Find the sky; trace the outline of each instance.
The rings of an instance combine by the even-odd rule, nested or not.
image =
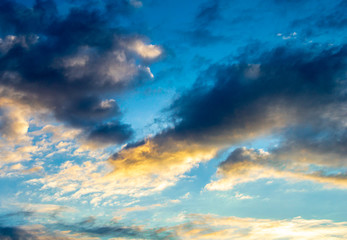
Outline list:
[[[0,0],[0,240],[93,240],[156,239],[160,240],[197,239],[215,239],[324,240],[347,239],[347,2],[343,0],[128,0]]]

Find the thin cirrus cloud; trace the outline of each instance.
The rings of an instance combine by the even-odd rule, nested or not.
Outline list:
[[[346,237],[346,222],[334,222],[330,220],[310,220],[299,217],[283,220],[277,220],[250,218],[225,217],[209,214],[191,214],[183,217],[187,220],[187,222],[168,229],[172,230],[177,239],[253,239],[313,239],[340,239]]]

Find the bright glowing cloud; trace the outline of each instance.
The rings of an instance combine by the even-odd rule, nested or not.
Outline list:
[[[275,178],[280,179],[285,179],[291,181],[310,181],[322,184],[329,187],[347,188],[347,177],[345,173],[329,174],[325,174],[319,171],[313,172],[308,169],[306,164],[302,164],[295,162],[294,166],[287,162],[279,164],[277,158],[269,153],[262,150],[258,150],[242,148],[238,148],[232,152],[226,160],[219,165],[217,172],[218,180],[213,180],[204,187],[208,190],[215,190],[224,191],[233,189],[236,185],[256,181],[260,179],[271,179]]]
[[[150,44],[146,44],[140,40],[136,40],[131,44],[127,47],[131,50],[135,52],[144,58],[150,58],[148,59],[156,58],[162,54],[162,49],[158,46]]]

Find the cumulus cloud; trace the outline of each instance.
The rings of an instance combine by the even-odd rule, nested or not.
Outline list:
[[[29,126],[29,118],[33,110],[24,106],[24,105],[12,100],[13,99],[1,97],[0,100],[0,133],[2,138],[12,142],[19,143],[28,140],[27,134]]]
[[[142,59],[153,58],[161,55],[161,50],[158,46],[145,44],[136,36],[128,34],[111,24],[117,24],[117,16],[122,15],[125,8],[131,4],[127,1],[118,1],[115,7],[111,2],[105,1],[103,7],[87,9],[81,6],[70,9],[67,14],[59,14],[54,1],[36,1],[32,8],[20,4],[13,1],[6,1],[0,2],[0,24],[4,30],[1,34],[5,36],[0,39],[0,87],[6,90],[1,92],[1,97],[13,98],[17,101],[33,106],[42,107],[47,109],[54,114],[55,118],[70,126],[83,130],[85,137],[92,141],[98,141],[102,143],[122,143],[130,139],[133,133],[129,125],[121,123],[121,111],[116,101],[104,96],[113,96],[124,90],[135,87],[153,76],[146,64],[141,62]],[[123,42],[134,42],[134,49],[129,49]],[[16,94],[9,95],[8,90]],[[135,49],[137,57],[132,53]]]

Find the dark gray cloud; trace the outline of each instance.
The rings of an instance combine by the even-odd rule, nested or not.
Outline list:
[[[344,123],[344,116],[342,119],[324,122],[324,127],[321,123],[314,125],[310,124],[288,129],[283,133],[281,143],[276,147],[269,149],[274,157],[274,158],[281,159],[285,161],[298,161],[329,167],[346,167],[347,141],[347,129]]]
[[[131,126],[127,124],[123,124],[119,122],[109,122],[109,123],[99,126],[95,129],[90,132],[89,138],[93,141],[104,143],[123,142],[127,141],[128,140],[128,136],[131,136],[133,131],[132,132]]]
[[[210,146],[224,147],[267,134],[277,132],[285,139],[310,147],[319,152],[329,151],[335,153],[345,154],[346,127],[344,114],[346,101],[346,86],[347,46],[343,45],[324,50],[314,47],[310,49],[298,49],[286,46],[277,48],[263,53],[258,50],[254,50],[252,55],[242,54],[236,58],[238,62],[230,64],[217,64],[204,71],[191,89],[177,99],[170,108],[174,126],[151,138],[160,146],[158,151],[170,151],[169,143],[173,141]],[[313,133],[305,136],[300,135],[302,127],[314,129]],[[135,149],[145,143],[141,142],[127,147]],[[329,161],[328,157],[321,161]],[[116,154],[112,159],[118,159]]]
[[[43,31],[56,19],[58,14],[55,3],[52,1],[36,1],[32,9],[31,9],[14,1],[3,0],[0,4],[0,9],[1,15],[0,19],[1,29],[1,34],[20,34],[35,33],[38,31]]]
[[[68,224],[62,223],[54,225],[54,229],[68,230],[73,233],[77,233],[88,236],[93,237],[101,237],[124,238],[147,239],[153,239],[157,240],[166,239],[173,239],[168,237],[172,234],[168,231],[164,231],[160,232],[155,231],[158,229],[144,229],[139,227],[133,226],[125,226],[119,223],[113,221],[106,223],[98,223],[94,217],[90,217],[80,222],[73,224]]]
[[[0,57],[0,86],[20,93],[20,101],[34,105],[42,106],[52,110],[57,119],[69,125],[83,129],[91,138],[106,142],[120,143],[130,139],[132,132],[129,125],[118,123],[121,117],[121,113],[119,107],[115,101],[111,99],[115,94],[138,85],[151,76],[145,64],[141,62],[141,57],[136,55],[127,44],[139,39],[139,36],[129,34],[118,26],[118,17],[130,10],[129,1],[103,1],[104,5],[98,8],[74,7],[65,16],[58,13],[54,1],[50,0],[44,1],[37,0],[32,9],[13,1],[3,0],[0,4],[0,24],[1,28]],[[106,134],[107,129],[115,133],[116,137],[110,133]],[[135,62],[139,60],[140,64]]]
[[[48,239],[72,239],[70,235],[65,235],[63,231],[67,231],[72,234],[78,234],[79,236],[90,237],[115,238],[119,237],[120,238],[153,239],[157,240],[166,239],[170,239],[171,233],[170,231],[162,231],[158,232],[157,229],[145,229],[134,225],[130,226],[127,226],[122,223],[113,221],[99,222],[96,218],[92,216],[79,222],[69,223],[51,215],[47,216],[51,219],[53,219],[59,222],[57,223],[40,225],[39,229],[38,227],[27,225],[27,222],[20,226],[5,225],[11,221],[16,220],[21,217],[33,217],[38,213],[32,212],[27,212],[21,211],[0,216],[0,219],[6,218],[8,222],[3,222],[0,226],[0,240],[25,240]]]
[[[320,52],[292,49],[281,47],[267,53],[261,54],[259,58],[251,60],[251,64],[245,62],[231,65],[216,65],[207,70],[200,78],[192,89],[175,101],[171,108],[174,117],[178,123],[174,129],[174,135],[181,136],[191,136],[197,139],[219,135],[227,129],[239,129],[250,130],[258,128],[266,121],[271,121],[272,116],[275,121],[276,113],[280,114],[283,110],[288,113],[292,112],[294,121],[310,120],[314,122],[316,117],[320,117],[322,107],[339,101],[344,102],[346,97],[342,93],[344,89],[344,74],[346,64],[347,47],[343,46]],[[214,86],[209,87],[210,83]]]

